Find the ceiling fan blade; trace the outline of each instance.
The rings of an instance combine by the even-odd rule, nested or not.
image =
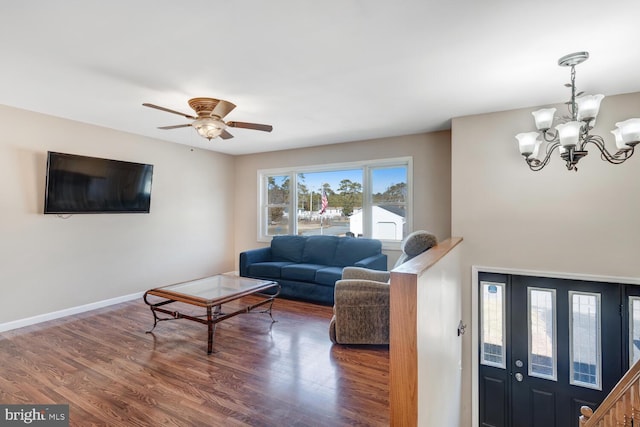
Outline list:
[[[142,105],[146,107],[152,108],[171,113],[183,116],[185,118],[194,120],[197,118],[196,117],[180,112],[163,107],[148,103],[143,103]]]
[[[221,138],[226,140],[227,139],[233,138],[233,135],[228,132],[229,131],[223,130],[221,134],[219,135]]]
[[[183,124],[179,125],[175,125],[169,126],[158,127],[158,129],[167,130],[180,128],[187,127],[191,127],[191,124]]]
[[[263,131],[267,132],[271,132],[273,128],[271,125],[259,124],[254,123],[238,122],[233,121],[225,123],[228,127],[232,127],[250,129]]]
[[[230,102],[222,100],[221,101],[220,99],[214,108],[211,114],[211,116],[217,116],[221,118],[223,118],[233,110],[236,106],[236,105]]]

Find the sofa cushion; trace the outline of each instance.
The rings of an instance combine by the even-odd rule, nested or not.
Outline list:
[[[313,282],[315,278],[316,272],[318,270],[325,267],[324,265],[310,264],[306,264],[302,263],[300,264],[292,264],[282,267],[281,272],[281,277],[285,279],[292,280],[302,281],[307,282]]]
[[[337,245],[335,255],[333,260],[329,265],[339,266],[343,267],[353,265],[358,261],[381,253],[382,246],[380,240],[348,237],[340,239]]]
[[[327,266],[331,264],[334,257],[339,238],[336,236],[331,236],[318,235],[314,236],[309,236],[304,247],[302,262],[306,263],[323,265]]]
[[[271,251],[272,261],[279,261],[302,262],[303,251],[305,246],[306,239],[304,236],[282,235],[280,236],[273,236],[271,243]]]
[[[292,262],[285,261],[283,262],[265,262],[255,263],[248,266],[248,274],[254,277],[281,278],[281,267],[292,264]]]
[[[317,270],[315,277],[315,282],[321,285],[330,286],[334,286],[337,280],[341,280],[342,276],[343,267],[330,266],[332,267],[327,267]]]

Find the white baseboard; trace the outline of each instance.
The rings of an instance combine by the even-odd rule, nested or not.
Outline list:
[[[24,327],[60,318],[93,310],[124,302],[130,301],[135,299],[142,298],[144,292],[138,292],[140,293],[131,294],[74,307],[49,313],[38,315],[31,317],[8,322],[4,323],[0,323],[0,332],[3,332]]]

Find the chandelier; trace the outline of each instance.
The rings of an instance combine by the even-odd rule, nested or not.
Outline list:
[[[566,162],[567,169],[577,171],[577,162],[588,154],[586,145],[590,143],[599,149],[602,159],[614,164],[621,164],[633,155],[635,146],[640,142],[640,118],[634,118],[616,123],[616,129],[610,132],[614,135],[617,150],[613,153],[607,150],[604,139],[600,136],[591,134],[604,95],[583,95],[583,92],[576,93],[575,78],[575,66],[585,61],[589,56],[588,52],[577,52],[563,56],[558,61],[559,66],[571,67],[571,82],[564,86],[571,88],[571,96],[569,101],[565,103],[568,107],[569,115],[559,118],[557,125],[552,129],[556,108],[547,108],[532,112],[538,132],[527,132],[516,135],[520,151],[531,170],[539,171],[548,164],[553,152],[557,148],[561,158]],[[545,157],[539,155],[542,142],[546,143]]]

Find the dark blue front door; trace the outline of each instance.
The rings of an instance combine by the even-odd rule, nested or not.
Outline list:
[[[479,373],[480,425],[499,427],[555,427],[578,426],[581,405],[587,405],[595,409],[619,380],[628,363],[625,350],[627,341],[623,333],[626,317],[622,298],[624,287],[620,284],[499,274],[479,273],[480,308]]]

